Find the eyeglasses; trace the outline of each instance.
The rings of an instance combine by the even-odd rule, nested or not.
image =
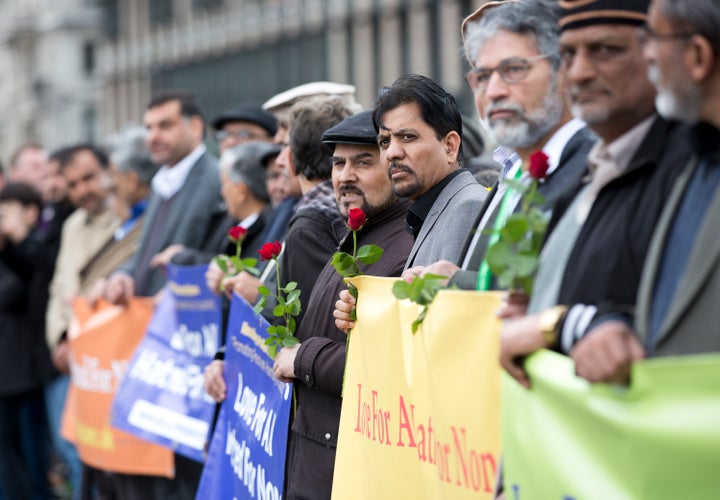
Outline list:
[[[638,36],[641,42],[646,42],[650,40],[654,42],[664,41],[681,40],[693,37],[696,33],[687,32],[673,33],[658,33],[652,30],[649,25],[643,25],[638,30]]]
[[[532,62],[552,57],[549,53],[527,58],[509,58],[502,61],[494,68],[474,68],[467,72],[465,76],[467,83],[474,92],[480,92],[486,89],[493,72],[497,71],[502,81],[508,84],[513,84],[518,83],[526,78],[532,66]]]
[[[235,139],[241,140],[245,140],[267,138],[267,136],[260,136],[249,131],[243,130],[233,131],[223,130],[219,130],[215,132],[214,136],[217,142],[222,142],[227,139],[231,137]]]

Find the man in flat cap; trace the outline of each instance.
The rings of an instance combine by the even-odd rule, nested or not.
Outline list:
[[[286,466],[286,499],[330,499],[342,401],[341,395],[346,353],[346,335],[335,327],[332,315],[337,294],[347,286],[329,261],[320,274],[306,304],[307,312],[297,331],[301,343],[291,348],[284,348],[279,351],[274,367],[277,379],[287,382],[294,382],[297,407],[289,438]],[[400,276],[414,240],[402,227],[408,204],[406,200],[398,200],[394,194],[385,164],[381,161],[371,111],[366,111],[349,117],[323,134],[323,142],[332,148],[332,183],[338,209],[346,221],[350,208],[361,208],[367,216],[367,222],[358,232],[358,245],[376,244],[386,251],[375,264],[359,266],[364,274],[379,276]],[[347,230],[338,250],[350,253],[353,247],[353,237]]]
[[[637,29],[646,19],[647,0],[560,1],[561,54],[574,115],[584,120],[600,139],[588,156],[591,181],[571,200],[562,218],[553,222],[555,227],[544,248],[528,316],[505,323],[501,345],[501,363],[513,377],[526,386],[530,384],[519,360],[537,349],[551,347],[571,355],[575,361],[578,374],[593,382],[628,382],[630,362],[644,355],[641,345],[629,326],[644,262],[653,230],[680,171],[678,165],[686,164],[689,154],[687,129],[657,117],[654,106],[655,91],[649,80]],[[616,367],[612,377],[606,378],[603,370],[582,369],[584,362],[594,358]]]
[[[220,114],[213,119],[211,124],[215,132],[214,136],[219,145],[221,153],[237,145],[248,142],[255,141],[272,142],[277,130],[277,120],[274,115],[264,110],[260,105],[249,103],[244,103],[229,109]]]

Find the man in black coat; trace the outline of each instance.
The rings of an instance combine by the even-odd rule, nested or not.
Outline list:
[[[346,336],[334,325],[333,312],[337,294],[346,286],[329,261],[320,274],[307,304],[305,317],[296,334],[301,344],[279,350],[274,366],[276,377],[281,380],[295,383],[297,409],[291,427],[286,464],[285,497],[289,499],[301,498],[318,499],[330,498],[342,400],[341,396],[346,354]],[[403,222],[407,209],[407,201],[399,201],[393,194],[386,168],[380,160],[371,110],[350,117],[324,133],[323,141],[334,147],[332,181],[339,210],[346,219],[350,208],[361,208],[367,216],[367,222],[358,233],[358,245],[374,244],[384,249],[385,253],[376,263],[359,267],[364,274],[383,276],[400,276],[414,239],[404,230]],[[338,249],[351,254],[353,247],[352,234],[348,231]]]

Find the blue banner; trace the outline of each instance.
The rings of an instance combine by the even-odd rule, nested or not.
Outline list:
[[[282,492],[288,428],[291,403],[292,385],[280,382],[274,376],[272,359],[268,356],[265,342],[268,323],[253,311],[250,305],[238,296],[233,296],[228,323],[225,368],[225,378],[227,385],[227,398],[223,403],[213,436],[197,494],[196,499],[203,500],[210,498],[276,500],[282,498]]]
[[[220,298],[207,288],[204,276],[208,265],[200,266],[167,266],[168,281],[144,338],[136,350],[113,404],[112,419],[113,426],[154,443],[172,448],[178,453],[197,461],[202,461],[215,403],[203,388],[203,370],[213,359],[218,348],[221,313]]]

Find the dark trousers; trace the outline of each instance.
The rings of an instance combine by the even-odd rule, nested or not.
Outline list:
[[[39,389],[31,392],[0,398],[0,488],[4,500],[45,500],[51,498],[48,481],[49,457],[49,433],[45,412],[43,391]]]

